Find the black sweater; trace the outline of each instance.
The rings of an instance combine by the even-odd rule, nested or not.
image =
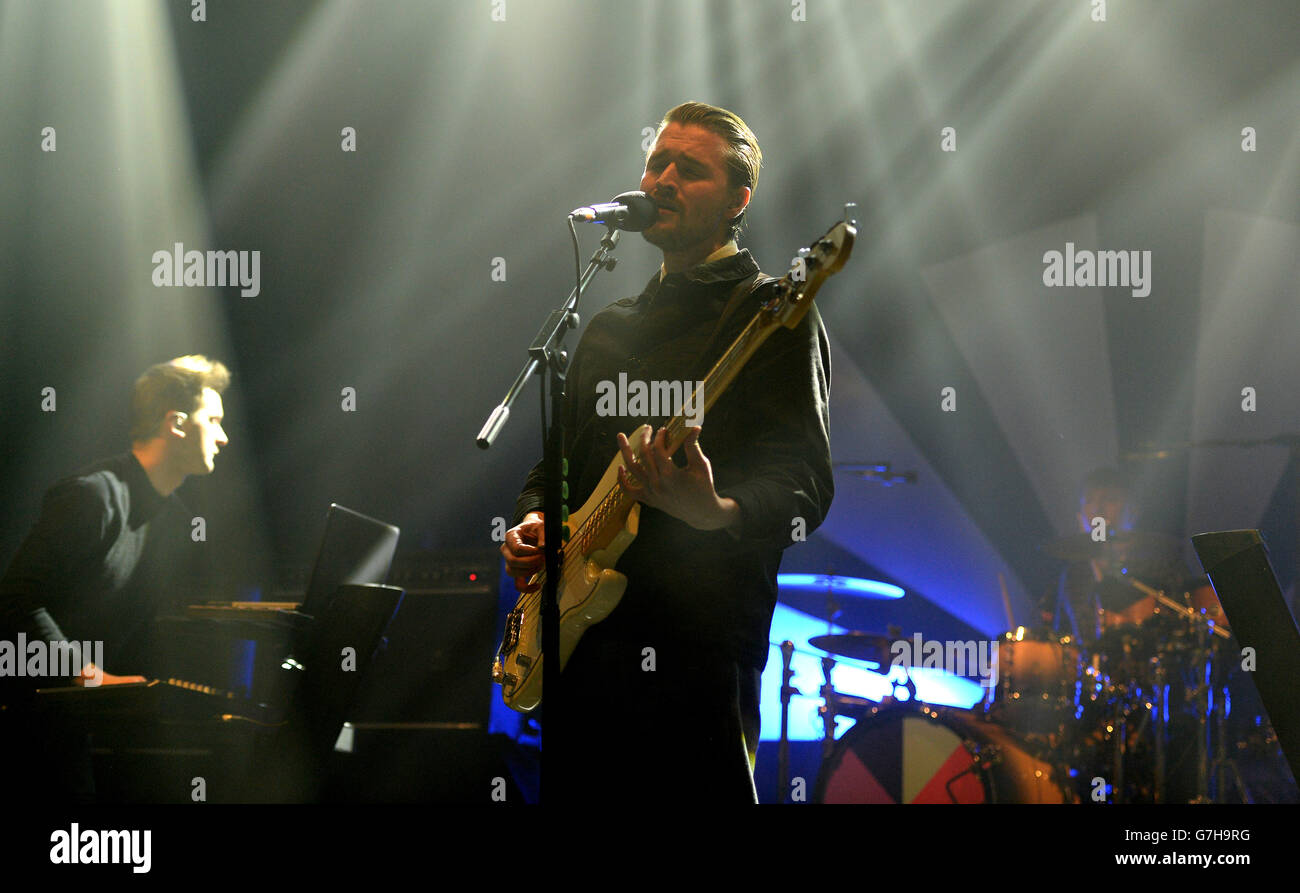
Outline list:
[[[105,670],[117,673],[145,673],[147,628],[166,590],[176,564],[190,542],[188,513],[177,496],[163,497],[153,487],[136,458],[130,452],[98,462],[55,484],[46,492],[39,517],[0,580],[0,638],[14,640],[20,631],[30,640],[104,641]]]
[[[590,639],[673,642],[761,668],[765,662],[781,552],[799,531],[809,535],[825,518],[833,493],[827,410],[830,364],[826,334],[815,305],[794,330],[782,328],[770,336],[703,420],[700,447],[711,463],[718,495],[735,499],[742,517],[734,532],[698,530],[660,511],[642,506],[639,535],[616,565],[630,580],[621,604],[607,620],[588,631],[579,649]],[[734,287],[759,269],[746,250],[661,280],[656,273],[640,297],[619,301],[593,316],[579,344],[568,377],[568,451],[571,510],[583,505],[617,450],[616,433],[629,433],[642,423],[664,424],[672,413],[653,418],[601,417],[596,412],[599,381],[617,382],[621,371],[631,380],[700,381],[772,291],[762,286],[729,318],[705,357],[701,357]],[[516,507],[516,521],[542,505],[544,478],[540,464],[532,470]]]

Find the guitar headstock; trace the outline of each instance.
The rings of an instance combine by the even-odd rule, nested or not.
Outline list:
[[[774,296],[763,306],[763,312],[786,327],[794,329],[806,313],[823,282],[842,268],[850,256],[857,230],[855,221],[845,220],[835,225],[811,245],[799,252],[799,258],[788,273],[776,283]]]

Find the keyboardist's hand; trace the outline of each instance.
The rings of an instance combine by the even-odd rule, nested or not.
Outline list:
[[[106,685],[136,683],[142,683],[147,681],[144,676],[136,675],[114,675],[105,672],[93,663],[85,665],[75,680],[76,686],[89,687],[96,687],[100,685]]]

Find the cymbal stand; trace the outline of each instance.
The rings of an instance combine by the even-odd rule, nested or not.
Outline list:
[[[820,693],[824,702],[819,709],[824,724],[823,759],[828,758],[834,747],[838,711],[834,705],[839,701],[831,680],[832,671],[836,663],[834,657],[826,656],[821,659],[824,681]]]
[[[794,674],[792,668],[792,658],[794,651],[794,642],[786,640],[780,645],[782,656],[781,718],[781,731],[778,754],[778,786],[776,803],[784,803],[789,789],[789,709],[792,696],[800,692],[790,684]]]
[[[1214,712],[1215,756],[1209,771],[1217,804],[1228,802],[1227,787],[1229,783],[1234,786],[1242,803],[1251,803],[1253,799],[1245,783],[1236,760],[1228,756],[1227,743],[1227,672],[1217,674],[1214,682],[1218,695],[1216,699]],[[1214,673],[1214,668],[1225,669],[1217,654],[1220,643],[1212,640],[1209,644],[1210,673]]]
[[[1126,698],[1116,698],[1114,702],[1115,715],[1113,720],[1112,733],[1115,737],[1114,753],[1112,765],[1113,787],[1113,803],[1118,804],[1125,802],[1125,781],[1124,768],[1127,751],[1127,707]]]
[[[1155,736],[1154,761],[1155,776],[1154,780],[1153,799],[1155,803],[1164,803],[1167,795],[1165,787],[1166,781],[1166,749],[1168,698],[1169,693],[1168,672],[1163,662],[1157,660],[1153,677],[1154,689],[1152,693],[1151,709],[1154,715],[1153,728]]]
[[[1209,794],[1209,739],[1210,731],[1209,714],[1212,708],[1211,651],[1203,645],[1193,653],[1191,665],[1196,671],[1198,679],[1195,688],[1187,693],[1187,700],[1195,705],[1197,720],[1197,751],[1196,796],[1193,803],[1208,803],[1213,802]]]

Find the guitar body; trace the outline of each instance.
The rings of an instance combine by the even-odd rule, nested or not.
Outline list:
[[[640,505],[623,490],[617,474],[624,462],[620,451],[609,464],[586,504],[568,516],[558,593],[560,619],[559,642],[561,671],[586,629],[606,618],[619,604],[628,580],[612,568],[637,535]],[[719,398],[763,341],[779,327],[796,328],[822,283],[841,268],[851,253],[857,226],[849,219],[831,228],[822,238],[800,253],[806,275],[788,274],[773,285],[771,296],[710,371],[701,386],[705,412]],[[503,701],[513,709],[525,712],[535,709],[542,700],[541,590],[522,594],[507,619],[505,634],[493,665],[493,680],[502,686]],[[670,455],[685,442],[689,426],[680,414],[665,425]],[[628,437],[632,454],[639,459],[643,438],[654,431],[644,424]],[[545,571],[531,578],[530,584],[542,584]]]
[[[590,551],[584,555],[567,555],[558,593],[560,616],[560,657],[562,670],[587,628],[605,619],[620,602],[627,585],[627,578],[612,568],[638,534],[640,504],[634,503],[619,517],[609,517],[604,523],[607,533],[597,536]],[[502,685],[502,696],[508,706],[523,713],[535,709],[541,701],[542,655],[540,612],[540,595],[540,591],[523,595],[507,619],[506,634],[493,669],[494,679]],[[570,514],[568,523],[571,530],[581,530],[600,509],[602,497],[615,487],[623,461],[620,453],[610,463],[588,501],[578,510]],[[637,454],[644,434],[651,426],[643,425],[628,438]],[[540,583],[544,576],[539,573],[529,583]]]

